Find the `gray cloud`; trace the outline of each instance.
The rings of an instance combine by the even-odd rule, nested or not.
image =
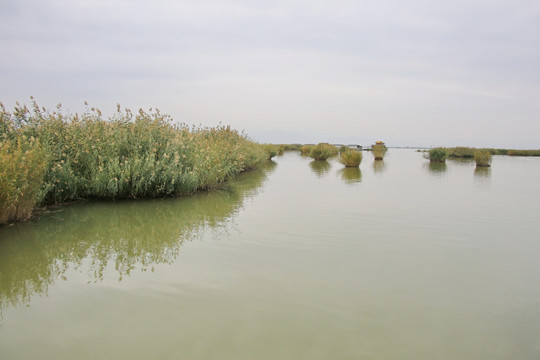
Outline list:
[[[4,55],[0,58],[1,100],[7,105],[35,96],[40,103],[49,107],[61,101],[72,111],[82,110],[85,99],[111,113],[117,102],[129,107],[158,107],[179,121],[212,125],[222,122],[247,131],[263,141],[289,141],[295,133],[301,142],[329,141],[349,142],[382,138],[394,145],[462,145],[540,148],[538,138],[540,105],[536,99],[540,89],[540,8],[535,1],[384,1],[368,3],[352,1],[33,1],[14,1],[1,4],[0,43]]]

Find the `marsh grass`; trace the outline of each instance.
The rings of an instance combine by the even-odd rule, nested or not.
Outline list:
[[[83,114],[63,115],[60,105],[53,113],[41,108],[34,102],[31,109],[18,104],[12,113],[0,106],[0,141],[1,173],[0,197],[2,201],[2,222],[28,218],[29,212],[24,210],[40,204],[50,204],[88,198],[147,198],[190,194],[198,190],[212,189],[241,172],[255,167],[269,156],[263,146],[253,142],[244,134],[225,126],[210,128],[191,128],[184,124],[175,124],[169,116],[161,114],[158,110],[140,111],[136,114],[119,106],[116,113],[110,119],[104,119],[100,111],[92,107]]]
[[[319,143],[318,145],[314,146],[311,150],[309,154],[309,156],[315,160],[320,161],[325,161],[329,158],[338,155],[338,150],[335,146],[325,143]]]
[[[446,149],[441,147],[437,147],[439,148],[435,148],[431,149],[423,154],[424,158],[425,158],[431,161],[429,162],[438,163],[444,163],[446,159],[448,154]]]
[[[477,167],[490,167],[491,165],[492,159],[492,155],[490,151],[488,150],[476,150],[474,154],[474,158]]]
[[[362,160],[362,152],[357,150],[350,149],[348,150],[340,153],[340,156],[339,161],[347,167],[359,167],[360,164]]]

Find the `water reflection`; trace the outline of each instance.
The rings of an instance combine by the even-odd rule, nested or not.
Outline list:
[[[434,175],[438,176],[442,176],[447,169],[447,166],[445,162],[430,162],[426,164],[423,166],[427,167],[429,172]]]
[[[375,173],[380,173],[384,172],[384,171],[386,167],[384,160],[374,160],[373,164],[373,168]]]
[[[477,166],[474,171],[474,175],[475,183],[483,185],[488,184],[490,183],[491,173],[491,167],[485,167]]]
[[[322,177],[329,173],[329,172],[331,168],[331,164],[327,161],[318,161],[314,160],[309,163],[309,164],[313,173],[315,173],[318,177]]]
[[[361,171],[359,167],[346,167],[344,168],[339,170],[338,173],[340,175],[342,180],[347,184],[353,184],[361,182],[362,176],[362,175]]]
[[[61,211],[33,222],[0,229],[0,311],[9,305],[29,304],[31,296],[36,293],[46,293],[49,286],[70,269],[76,269],[89,263],[91,282],[103,279],[104,269],[113,264],[121,279],[135,270],[152,270],[156,264],[172,263],[178,255],[183,242],[191,240],[205,227],[214,227],[226,224],[243,205],[244,199],[256,195],[268,174],[276,167],[276,162],[269,162],[260,169],[241,174],[237,180],[216,191],[196,194],[190,197],[155,200],[104,202],[93,202],[67,206]]]

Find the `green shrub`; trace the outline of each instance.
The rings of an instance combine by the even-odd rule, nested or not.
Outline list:
[[[474,158],[477,166],[482,166],[487,167],[491,166],[492,159],[492,155],[490,151],[488,150],[476,150],[474,154]]]
[[[311,157],[315,160],[320,161],[324,161],[333,156],[335,156],[338,154],[338,150],[335,146],[325,143],[319,143],[319,144],[313,147],[310,152],[309,155]]]
[[[350,149],[346,151],[341,153],[339,161],[347,167],[358,167],[360,164],[362,160],[362,152],[357,150]]]
[[[423,154],[425,158],[430,160],[430,162],[445,162],[445,161],[447,157],[447,151],[445,148],[439,147],[438,148],[434,148]]]
[[[345,145],[343,145],[339,147],[339,153],[343,153],[349,150],[349,147]]]

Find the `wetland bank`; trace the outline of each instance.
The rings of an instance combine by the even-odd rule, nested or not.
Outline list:
[[[433,166],[414,150],[389,149],[382,162],[365,155],[359,168],[346,168],[334,158],[322,163],[289,151],[256,170],[242,173],[226,187],[185,198],[83,202],[33,220],[0,229],[0,299],[1,303],[0,352],[3,359],[28,358],[129,358],[246,359],[351,358],[384,359],[406,358],[425,359],[485,358],[496,359],[537,359],[540,353],[537,340],[540,334],[540,285],[538,275],[540,190],[535,184],[540,175],[540,158],[493,157],[492,168],[476,168],[473,160],[446,160],[445,166]]]

